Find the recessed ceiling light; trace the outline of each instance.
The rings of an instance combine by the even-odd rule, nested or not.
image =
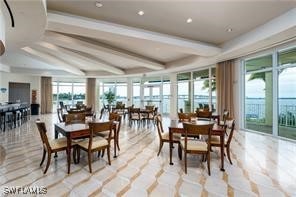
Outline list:
[[[191,23],[193,21],[192,18],[188,18],[186,21],[187,23]]]
[[[144,16],[144,11],[140,10],[138,13],[138,15],[142,16],[143,14]]]
[[[232,32],[234,30],[232,28],[228,28],[227,31],[228,32]]]
[[[95,5],[96,7],[100,8],[104,5],[100,2],[96,2]]]

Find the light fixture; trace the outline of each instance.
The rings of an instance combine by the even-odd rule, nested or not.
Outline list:
[[[104,5],[100,2],[95,2],[95,6],[99,8],[100,8]]]
[[[143,16],[144,15],[144,11],[140,10],[138,13],[138,15]]]
[[[188,18],[186,21],[187,23],[191,23],[193,21],[192,18]]]
[[[228,28],[227,31],[228,32],[232,32],[234,30],[232,28]]]

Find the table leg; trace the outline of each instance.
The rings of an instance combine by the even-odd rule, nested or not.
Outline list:
[[[220,135],[221,149],[221,171],[225,171],[224,166],[224,131],[222,135]]]
[[[113,129],[114,133],[114,141],[113,139],[114,143],[114,156],[112,157],[116,158],[117,157],[116,152],[116,145],[117,141],[116,143],[117,139],[117,128],[115,128]]]
[[[71,158],[71,137],[69,136],[67,136],[67,160],[68,170],[68,174],[70,174],[70,170]]]
[[[170,158],[170,165],[173,165],[172,159],[172,155],[173,143],[173,135],[172,137],[173,133],[173,131],[172,133],[170,129],[169,134],[169,140],[170,140],[169,144]]]

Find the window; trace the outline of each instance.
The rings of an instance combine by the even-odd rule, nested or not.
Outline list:
[[[194,86],[194,103],[193,108],[194,110],[198,108],[200,109],[207,108],[209,109],[209,86],[210,88],[209,79],[209,69],[204,69],[206,70],[202,70],[193,72]]]
[[[268,55],[264,56],[251,59],[247,60],[245,63],[245,69],[246,71],[245,76],[245,128],[248,129],[262,132],[271,134],[272,132],[273,109],[272,78],[272,55]]]
[[[278,125],[278,130],[279,136],[290,138],[296,140],[296,77],[295,79],[296,73],[296,48],[288,50],[279,52],[278,55],[278,67],[279,65],[278,74],[278,118],[279,116]]]
[[[192,94],[191,87],[191,72],[187,72],[189,73],[181,73],[177,75],[178,87],[178,111],[181,107],[182,108],[184,112],[191,112],[191,92]]]
[[[104,81],[99,83],[99,85],[100,91],[99,89],[100,97],[99,95],[100,101],[100,106],[103,106],[103,104],[107,105],[108,103],[104,96],[104,93],[111,91],[112,92],[115,94],[115,101],[112,103],[115,104],[119,101],[126,105],[127,103],[127,84],[125,81],[117,80],[114,80],[110,81]]]
[[[178,109],[182,108],[184,112],[188,112],[195,111],[198,107],[198,109],[202,109],[207,108],[214,112],[216,111],[216,78],[215,80],[216,72],[216,67],[209,67],[209,68],[187,73],[181,73],[177,75],[178,85]],[[190,78],[192,74],[192,79]]]
[[[170,107],[171,91],[171,85],[169,77],[165,76],[163,78],[163,95],[162,99],[163,98],[162,102],[163,110],[163,114],[169,114],[170,112]]]
[[[140,91],[140,82],[137,80],[138,81],[134,81],[133,84],[133,91],[132,102],[134,105],[134,107],[139,108],[141,104]]]
[[[257,131],[280,136],[292,139],[296,139],[296,58],[296,47],[288,49],[280,50],[275,49],[273,53],[266,55],[245,60],[244,85],[245,89],[244,108],[244,128]]]
[[[57,111],[55,110],[59,107],[58,103],[63,101],[64,105],[74,105],[79,101],[85,103],[85,96],[86,88],[86,84],[82,82],[66,82],[54,81],[52,82],[53,94],[53,111]]]

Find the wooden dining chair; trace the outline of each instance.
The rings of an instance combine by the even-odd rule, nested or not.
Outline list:
[[[67,114],[65,117],[65,123],[68,124],[83,123],[85,123],[85,113],[75,113],[71,114]]]
[[[212,118],[212,113],[213,112],[209,111],[201,110],[203,111],[198,111],[197,114],[197,118],[201,120],[211,120]]]
[[[122,116],[120,114],[116,113],[114,113],[110,112],[109,115],[109,120],[111,121],[115,121],[119,123],[117,125],[115,130],[116,131],[112,130],[113,131],[111,134],[110,140],[114,140],[114,147],[117,146],[118,150],[120,150],[119,143],[119,132],[120,132]],[[96,135],[103,137],[106,139],[108,139],[109,135],[109,131],[105,131],[101,132],[98,132]],[[116,133],[116,140],[115,138],[114,132],[117,132]],[[104,155],[103,153],[102,157]]]
[[[92,153],[95,152],[99,152],[104,150],[107,149],[108,163],[110,165],[111,165],[110,154],[110,144],[112,129],[113,121],[109,121],[107,122],[103,122],[89,123],[89,129],[90,133],[88,138],[80,142],[77,142],[77,159],[79,163],[80,157],[80,151],[81,149],[87,152],[88,154],[88,161],[89,169],[90,173],[92,173],[92,169],[91,165],[92,159]],[[101,132],[106,132],[104,131],[108,131],[108,138],[106,139],[100,136],[95,136],[95,134]]]
[[[219,124],[219,125],[224,126],[226,122],[227,119],[229,119],[229,111],[225,109],[224,108],[222,119]]]
[[[140,123],[143,119],[143,117],[141,113],[140,108],[132,108],[130,109],[129,120],[129,125],[131,126],[133,122],[137,122],[139,127]]]
[[[159,114],[157,114],[156,117],[156,122],[157,128],[159,139],[159,150],[157,155],[158,157],[162,149],[164,143],[169,143],[170,141],[169,137],[169,133],[168,131],[164,132],[163,127],[162,120],[162,116]],[[178,134],[173,134],[173,143],[177,143],[178,145],[178,152],[179,158],[181,154],[180,139],[180,135]]]
[[[57,111],[58,118],[60,123],[63,122],[65,122],[64,118],[66,117],[63,115],[63,109],[62,108],[58,108]]]
[[[235,125],[235,120],[231,118],[227,118],[225,121],[224,130],[225,128],[225,133],[228,133],[228,136],[225,137],[224,144],[225,149],[226,147],[226,153],[229,161],[231,165],[232,163],[230,155],[230,145],[233,137]],[[208,139],[211,139],[210,144],[211,142],[211,146],[218,147],[220,147],[221,143],[220,142],[220,137],[218,136],[212,136],[212,137]]]
[[[186,123],[184,121],[183,125],[185,132],[185,138],[180,140],[181,147],[184,152],[185,170],[186,175],[187,173],[187,154],[201,154],[207,158],[207,163],[208,173],[210,176],[210,142],[208,141],[203,140],[204,138],[211,139],[211,133],[213,126],[213,124],[201,125]],[[190,138],[188,137],[193,135],[201,135],[205,137],[203,138],[198,139]],[[182,150],[181,153],[182,154]],[[182,159],[182,155],[181,156]]]
[[[43,147],[43,155],[40,165],[41,167],[44,161],[47,152],[47,163],[44,172],[45,175],[49,167],[51,160],[51,155],[52,153],[56,153],[62,151],[66,151],[67,147],[67,138],[64,137],[56,139],[48,140],[47,133],[46,135],[47,131],[45,123],[40,121],[41,120],[37,119],[36,124],[42,141]],[[73,143],[72,142],[72,146],[74,146],[77,144]],[[74,155],[73,156],[75,159],[75,153],[73,152]]]
[[[189,114],[187,113],[178,113],[178,117],[180,122],[190,122],[191,120],[191,118]]]

